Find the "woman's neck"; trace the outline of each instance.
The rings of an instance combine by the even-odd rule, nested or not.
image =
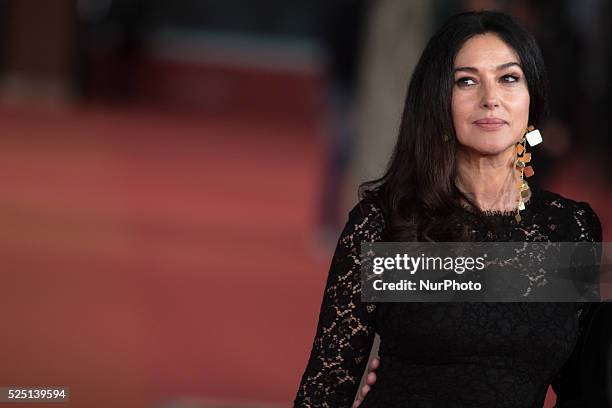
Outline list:
[[[517,187],[518,176],[514,170],[516,155],[514,147],[496,155],[489,155],[485,156],[473,151],[460,150],[457,155],[457,176],[455,182],[458,188],[480,209],[484,211],[511,211],[516,209],[519,191]]]

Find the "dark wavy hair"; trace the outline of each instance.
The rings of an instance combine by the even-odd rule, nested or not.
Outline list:
[[[466,240],[467,235],[449,227],[449,218],[460,206],[460,197],[471,203],[455,186],[457,141],[453,124],[451,105],[454,80],[453,75],[453,66],[456,55],[466,41],[477,34],[495,33],[517,53],[528,87],[530,98],[529,123],[537,126],[546,111],[547,81],[545,68],[541,52],[532,35],[512,17],[504,13],[491,11],[463,12],[453,16],[435,33],[426,46],[412,74],[406,97],[397,141],[385,173],[382,177],[362,184],[359,189],[360,198],[374,203],[382,209],[386,222],[384,236],[386,240],[405,241],[443,241]],[[475,205],[471,204],[473,211],[478,212]]]

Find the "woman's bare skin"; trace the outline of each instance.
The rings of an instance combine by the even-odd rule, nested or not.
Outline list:
[[[376,383],[376,371],[380,365],[380,361],[379,357],[375,357],[368,363],[368,373],[366,377],[366,383],[360,388],[357,396],[351,408],[356,408],[360,405],[372,386]]]

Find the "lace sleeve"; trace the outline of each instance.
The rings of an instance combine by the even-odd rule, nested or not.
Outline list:
[[[576,207],[573,212],[574,221],[577,228],[577,241],[596,242],[602,242],[602,229],[600,221],[597,215],[590,206],[590,205],[584,202],[576,203]]]
[[[612,378],[612,361],[606,357],[612,354],[612,327],[609,323],[612,319],[612,303],[602,303],[592,303],[586,307],[580,317],[580,326],[579,339],[574,351],[552,384],[554,390],[557,395],[557,402],[554,408],[587,408],[612,407],[612,392],[610,386]]]
[[[593,398],[593,394],[585,390],[585,384],[584,373],[590,340],[587,339],[595,308],[599,304],[588,302],[582,302],[577,304],[577,311],[579,318],[579,324],[578,339],[574,351],[551,383],[557,397],[555,408],[585,408],[593,406],[588,398]],[[572,215],[576,224],[575,241],[593,242],[591,257],[597,258],[597,260],[589,262],[590,266],[598,265],[602,249],[602,229],[598,216],[587,203],[578,203]],[[597,284],[597,298],[599,298],[599,288]],[[595,273],[599,273],[598,268]]]
[[[602,231],[601,224],[596,214],[587,203],[578,203],[573,212],[573,216],[577,230],[575,234],[575,241],[583,242],[576,249],[572,257],[572,269],[576,276],[578,282],[582,283],[583,297],[584,301],[589,302],[598,302],[600,299],[600,267],[602,255]],[[584,307],[584,303],[579,303],[579,306]]]
[[[361,242],[380,241],[383,227],[383,221],[380,209],[374,205],[361,202],[349,213],[349,218],[338,242],[331,264],[325,288],[315,337],[311,353],[294,402],[294,407],[351,407],[366,365],[375,334],[375,303],[361,303],[360,264],[360,252]]]

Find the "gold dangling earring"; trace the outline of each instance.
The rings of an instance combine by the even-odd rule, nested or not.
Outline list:
[[[521,221],[520,211],[525,209],[524,199],[529,195],[529,186],[524,178],[533,176],[534,172],[532,167],[527,165],[531,160],[531,154],[526,152],[526,142],[532,147],[542,142],[542,137],[539,131],[532,126],[528,126],[525,132],[525,134],[517,144],[516,147],[517,159],[515,164],[515,168],[519,179],[517,183],[519,190],[517,210],[515,217],[517,223]]]

